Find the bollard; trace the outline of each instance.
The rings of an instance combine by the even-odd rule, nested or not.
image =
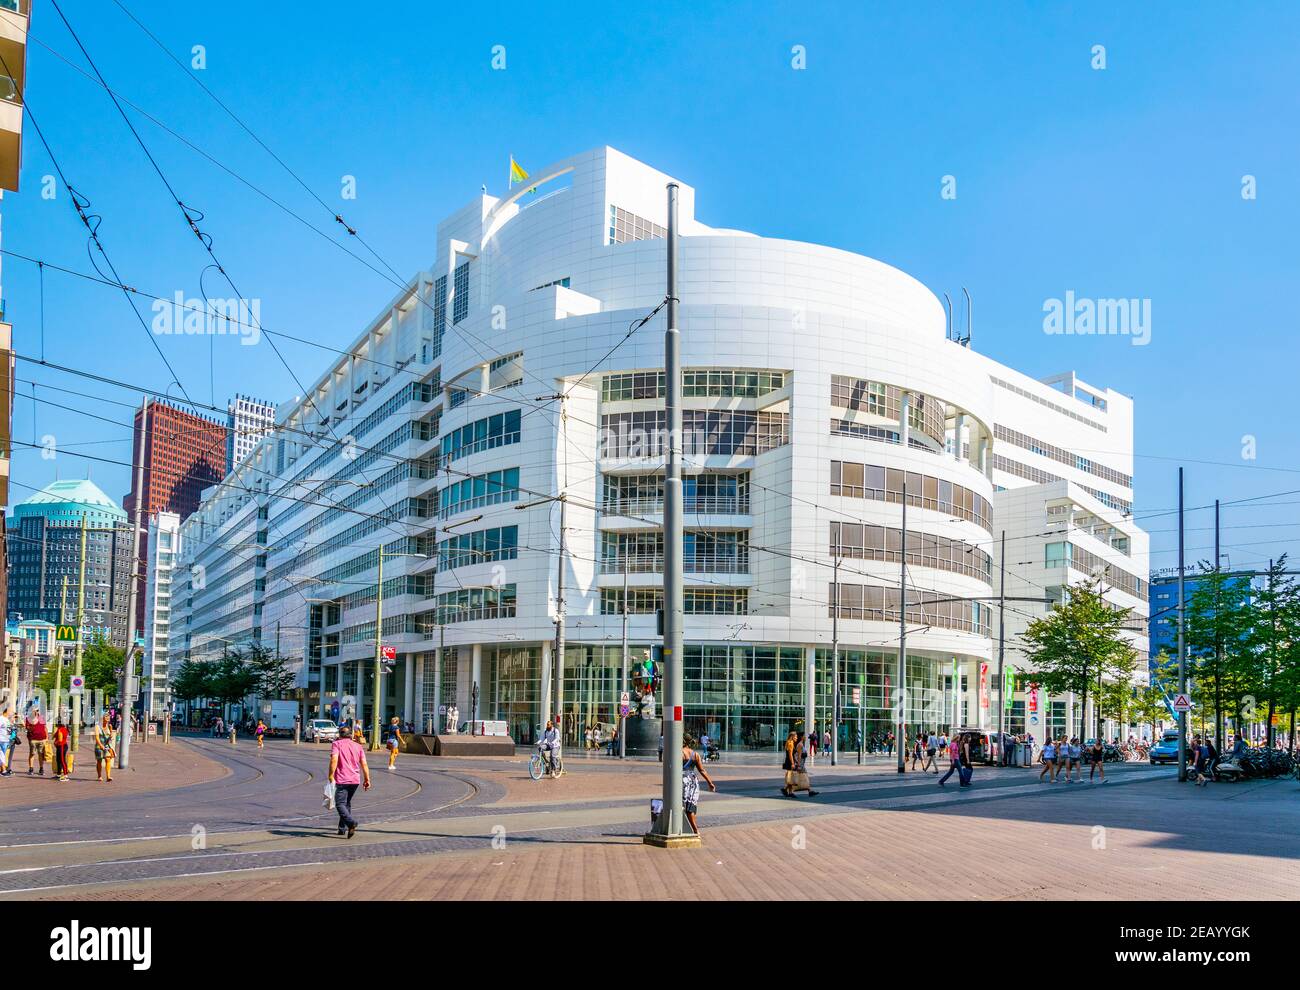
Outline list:
[[[229,739],[231,746],[236,745],[236,728],[232,725],[230,729],[229,735]]]
[[[168,744],[170,741],[170,727],[171,719],[170,714],[165,714],[163,722],[163,740],[164,744]]]
[[[293,745],[299,745],[300,743],[301,724],[299,719],[295,718],[294,726],[293,741]]]

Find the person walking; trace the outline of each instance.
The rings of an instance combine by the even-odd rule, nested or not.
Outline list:
[[[919,732],[912,742],[911,749],[911,764],[910,769],[915,772],[917,762],[921,760],[924,772],[924,740]]]
[[[25,728],[28,745],[28,775],[32,775],[34,761],[39,765],[39,775],[43,776],[47,755],[46,751],[47,741],[47,727],[39,708],[33,705],[29,707],[25,722]]]
[[[815,725],[814,725],[810,733],[806,734],[804,742],[805,748],[805,760],[807,766],[814,766],[818,745],[819,735]]]
[[[394,771],[396,760],[400,747],[403,743],[398,716],[393,716],[387,734],[386,745],[388,752],[386,771]]]
[[[15,729],[10,710],[6,707],[0,714],[0,776],[9,776],[11,772],[9,765],[11,749],[10,745]]]
[[[1042,766],[1040,773],[1039,782],[1043,781],[1044,776],[1050,773],[1049,783],[1056,783],[1057,763],[1056,764],[1057,755],[1056,744],[1050,733],[1046,739],[1040,755]]]
[[[795,791],[805,790],[810,798],[817,796],[818,792],[812,789],[810,777],[807,770],[808,764],[806,756],[807,750],[803,733],[797,733],[793,753],[794,775],[789,788],[789,796],[793,797]]]
[[[1095,739],[1092,745],[1089,749],[1090,763],[1090,772],[1089,781],[1091,782],[1095,773],[1100,772],[1102,785],[1106,782],[1104,767],[1104,747],[1100,739]]]
[[[1066,783],[1081,782],[1081,763],[1082,751],[1078,737],[1072,737],[1066,749]],[[1075,780],[1071,780],[1071,771],[1074,771]],[[1060,754],[1058,749],[1058,759]]]
[[[962,734],[960,751],[961,757],[961,767],[959,771],[960,786],[966,787],[972,786],[973,776],[973,764],[970,749],[972,737],[968,734]]]
[[[791,730],[784,745],[784,757],[782,766],[784,773],[784,784],[781,790],[784,796],[790,797],[794,796],[793,786],[795,782],[795,772],[797,764],[796,749],[798,742],[797,732]]]
[[[681,754],[683,781],[683,809],[687,820],[694,834],[699,835],[697,815],[699,796],[699,778],[703,777],[711,792],[717,792],[717,786],[708,775],[699,753],[692,747],[693,739],[687,735],[684,740]]]
[[[114,733],[106,712],[95,726],[93,741],[97,772],[97,782],[112,782],[111,771],[113,761],[116,755],[113,740]]]
[[[657,753],[658,757],[658,762],[662,763],[663,756],[664,738],[662,734],[659,736]]]
[[[933,768],[933,772],[938,775],[936,756],[938,751],[938,736],[932,728],[927,735],[926,740],[926,760],[922,767],[923,773]]]
[[[7,713],[11,722],[11,731],[5,759],[5,776],[12,776],[13,769],[12,765],[14,753],[20,741],[20,725],[17,718],[17,713],[11,710]]]
[[[267,728],[263,720],[258,718],[254,732],[256,737],[257,745],[259,751],[263,749],[264,738]]]
[[[61,717],[57,723],[54,733],[53,741],[55,753],[55,765],[54,772],[56,780],[65,781],[69,779],[70,771],[68,760],[69,730]]]
[[[10,775],[9,759],[11,739],[15,730],[10,710],[6,707],[0,714],[0,776],[6,776]]]
[[[355,726],[352,731],[332,742],[328,774],[328,780],[335,785],[335,804],[339,815],[338,834],[351,838],[356,834],[357,822],[351,811],[351,803],[358,787],[364,784],[364,789],[369,790],[371,785],[370,773],[366,759],[364,747],[356,737],[361,731],[359,726]]]
[[[947,751],[950,761],[950,765],[947,773],[943,775],[938,783],[940,786],[944,786],[949,778],[956,772],[960,784],[961,780],[961,750],[958,738],[955,735],[950,742]]]

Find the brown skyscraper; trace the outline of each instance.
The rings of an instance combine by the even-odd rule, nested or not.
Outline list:
[[[142,411],[136,411],[133,464],[143,463],[142,525],[147,526],[147,520],[159,511],[175,512],[183,520],[197,509],[202,491],[223,479],[227,470],[227,424],[223,422],[180,409],[165,402],[150,400],[142,454],[140,447]],[[136,613],[137,631],[143,631],[145,604],[143,579],[139,587]],[[137,494],[133,475],[131,492],[123,501],[129,519],[134,519]],[[138,575],[145,575],[147,547],[141,540]]]

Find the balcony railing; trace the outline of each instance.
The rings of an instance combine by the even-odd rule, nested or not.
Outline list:
[[[684,573],[749,574],[747,551],[740,554],[713,554],[705,553],[687,554],[684,559]],[[664,569],[664,558],[662,554],[630,554],[620,557],[603,558],[601,562],[601,574],[623,574],[660,573]]]
[[[693,514],[748,514],[750,510],[749,497],[729,496],[699,496],[694,499],[683,499],[683,512]],[[663,496],[649,496],[618,499],[606,499],[601,510],[608,515],[633,515],[662,513],[664,506]]]

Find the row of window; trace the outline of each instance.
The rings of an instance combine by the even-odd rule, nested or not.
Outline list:
[[[912,565],[935,568],[975,577],[987,582],[991,573],[991,560],[988,554],[972,545],[943,536],[912,531],[907,536],[907,562]],[[893,528],[853,523],[830,522],[829,552],[831,556],[891,562],[899,562],[902,550],[902,530]]]
[[[879,441],[895,444],[901,444],[900,430],[832,418],[830,428],[830,434]],[[932,453],[937,453],[934,448],[918,440],[915,436],[909,435],[908,444],[910,449],[917,449]]]
[[[471,454],[519,442],[521,433],[520,427],[521,411],[516,409],[489,416],[467,424],[445,435],[440,442],[440,455],[443,464]]]
[[[897,503],[902,503],[903,489],[906,484],[908,505],[947,513],[977,524],[991,532],[991,507],[987,500],[972,490],[940,478],[897,469],[851,462],[831,461],[830,492],[832,496],[854,497]]]
[[[747,513],[749,509],[749,472],[740,472],[735,474],[709,473],[686,475],[682,481],[683,511],[689,513]],[[602,510],[609,513],[661,512],[663,508],[664,492],[664,476],[660,474],[644,475],[604,475]]]
[[[831,385],[831,406],[863,411],[897,421],[900,417],[903,389],[893,385],[833,374]],[[933,439],[942,447],[945,443],[947,407],[943,402],[920,393],[908,392],[910,428],[921,432]]]
[[[779,371],[751,371],[720,369],[685,369],[682,374],[682,395],[686,398],[700,397],[755,398],[780,390],[786,384],[786,373]],[[602,382],[602,402],[638,399],[660,399],[667,395],[664,372],[634,372],[606,375]]]
[[[686,573],[748,573],[749,553],[748,533],[744,531],[687,531],[684,535],[684,569]],[[602,533],[601,556],[601,572],[607,574],[630,573],[655,573],[662,571],[664,563],[664,538],[662,532],[607,533]]]
[[[1042,484],[1065,480],[1046,471],[1007,458],[1000,454],[993,453],[993,468],[1038,484]],[[1097,498],[1103,505],[1126,514],[1131,514],[1132,503],[1109,493],[1086,486],[1080,485],[1082,489]]]
[[[443,518],[470,509],[516,501],[519,496],[519,467],[514,467],[484,473],[455,482],[439,491],[439,515]]]
[[[609,215],[609,244],[616,244],[649,239],[661,239],[667,236],[666,228],[611,204]]]
[[[518,551],[518,526],[505,526],[489,528],[469,533],[455,535],[441,542],[438,548],[438,571],[446,570],[468,565],[516,559]]]
[[[996,377],[992,377],[991,381],[997,386],[1028,399],[1085,424],[1103,433],[1108,432],[1106,426],[1054,402],[1036,395],[1024,389]]]
[[[789,443],[789,413],[739,410],[684,410],[682,414],[682,451],[684,455],[716,455],[753,456],[775,449]],[[669,439],[664,410],[653,410],[602,415],[599,447],[601,458],[636,458],[665,456]]]
[[[1101,577],[1104,583],[1135,596],[1144,601],[1148,601],[1149,595],[1148,582],[1119,568],[1115,565],[1068,541],[1060,541],[1045,544],[1045,567],[1069,566],[1086,574]]]
[[[686,614],[743,615],[748,613],[748,588],[708,588],[686,587],[684,591],[684,606]],[[629,589],[627,596],[627,614],[654,614],[662,608],[663,598],[662,589],[649,588]],[[623,590],[616,588],[601,589],[601,615],[621,615],[623,611]]]
[[[995,439],[1000,440],[1101,478],[1128,488],[1132,488],[1132,476],[1100,464],[1064,449],[995,423],[994,430]]]
[[[989,608],[977,602],[954,601],[943,596],[909,590],[907,595],[906,622],[959,630],[987,636],[989,631]],[[891,586],[847,584],[842,583],[828,585],[829,616],[834,617],[837,605],[840,618],[896,623],[900,621],[900,589]]]

